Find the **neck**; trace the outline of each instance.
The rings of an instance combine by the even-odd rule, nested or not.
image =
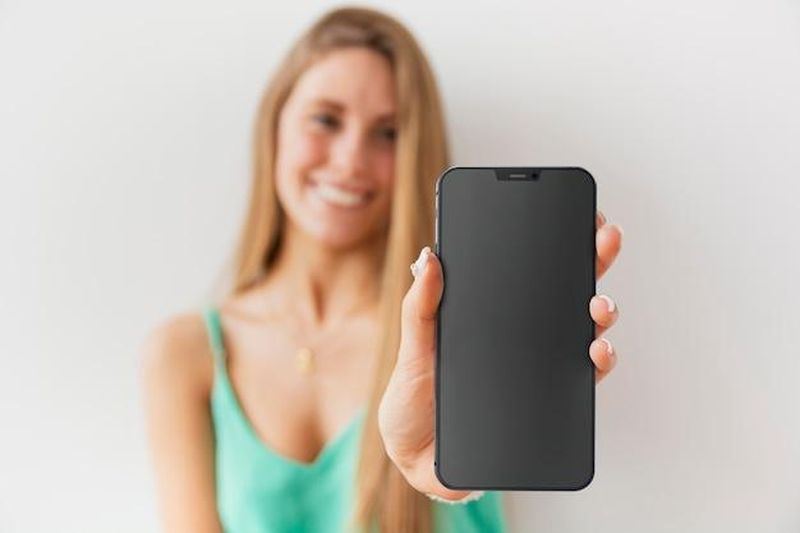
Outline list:
[[[322,245],[287,221],[280,249],[268,279],[269,284],[278,292],[286,310],[296,314],[303,323],[320,330],[331,324],[338,324],[342,319],[373,309],[378,300],[380,272],[383,262],[386,240],[384,236],[347,249],[337,249]]]

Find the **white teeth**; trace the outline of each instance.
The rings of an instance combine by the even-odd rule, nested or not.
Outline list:
[[[346,207],[354,207],[364,202],[365,198],[364,194],[355,193],[337,186],[323,183],[317,183],[314,189],[319,197],[331,204]]]

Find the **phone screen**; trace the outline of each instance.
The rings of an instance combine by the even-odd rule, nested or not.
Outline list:
[[[539,490],[577,490],[589,484],[594,474],[594,367],[587,350],[594,337],[594,324],[589,313],[589,301],[595,293],[595,234],[596,184],[589,172],[579,168],[453,168],[445,172],[437,183],[436,248],[443,267],[444,289],[438,320],[436,375],[436,473],[444,485],[456,489]]]

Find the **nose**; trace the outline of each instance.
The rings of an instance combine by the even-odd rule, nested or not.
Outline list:
[[[359,177],[363,173],[367,166],[368,152],[366,144],[367,141],[365,133],[356,128],[352,128],[348,131],[345,131],[341,133],[331,147],[331,159],[335,167],[344,175],[350,177]]]

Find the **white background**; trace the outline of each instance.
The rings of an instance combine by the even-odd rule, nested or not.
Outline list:
[[[625,229],[625,246],[615,268],[597,286],[618,301],[622,318],[609,334],[619,354],[619,366],[597,389],[597,471],[593,483],[581,493],[518,493],[506,499],[513,531],[584,532],[787,532],[800,530],[800,305],[800,199],[800,5],[795,1],[571,1],[439,3],[413,0],[389,9],[412,28],[431,58],[443,91],[456,164],[582,165],[598,179],[599,208]],[[0,325],[0,532],[154,532],[158,523],[142,419],[138,351],[143,337],[157,321],[205,301],[231,252],[247,194],[250,129],[258,97],[274,66],[293,40],[327,6],[320,2],[88,2],[0,1]]]

